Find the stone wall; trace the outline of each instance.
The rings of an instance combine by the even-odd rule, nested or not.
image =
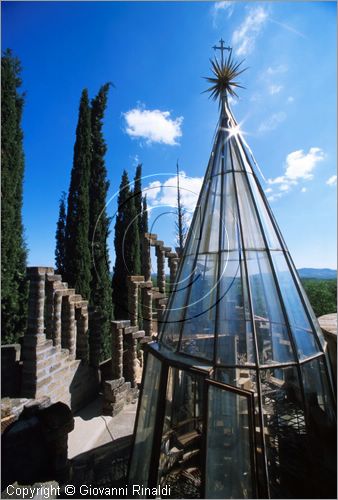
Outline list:
[[[139,330],[137,326],[132,326],[130,320],[122,321],[111,321],[112,343],[111,378],[104,381],[104,399],[103,414],[114,416],[122,410],[125,404],[135,401],[138,396],[138,384],[140,365],[138,354],[139,344],[145,339],[145,331]]]
[[[168,300],[168,296],[173,289],[180,259],[176,251],[172,251],[171,247],[165,246],[163,241],[157,239],[157,235],[152,233],[144,233],[142,248],[143,253],[142,260],[144,263],[145,276],[129,276],[128,283],[128,304],[129,318],[132,325],[138,325],[140,310],[142,315],[142,323],[145,334],[150,339],[159,332]],[[155,247],[156,266],[157,286],[153,286],[151,278],[152,263],[151,262],[151,247]],[[170,273],[170,279],[168,284],[166,281],[166,276],[165,272],[166,258]]]
[[[38,399],[48,396],[52,404],[59,401],[69,405],[73,412],[84,406],[98,395],[100,387],[100,340],[101,316],[94,310],[88,310],[88,303],[62,280],[61,276],[55,274],[52,267],[28,267],[27,278],[29,282],[28,321],[27,330],[20,345],[3,346],[1,350],[2,366],[2,396]],[[103,386],[105,396],[104,411],[115,415],[126,402],[133,400],[137,397],[138,391],[137,387],[142,361],[140,344],[153,340],[161,323],[168,298],[168,293],[174,282],[179,262],[178,255],[157,238],[157,234],[145,233],[143,240],[143,256],[145,276],[129,276],[129,290],[128,297],[129,317],[127,321],[112,322],[112,357],[109,363],[104,365]],[[153,286],[151,279],[151,247],[155,247],[157,276],[157,287]],[[165,265],[167,258],[170,271],[170,284],[166,283]],[[143,329],[139,328],[139,315],[141,311]],[[89,328],[91,333],[89,342],[88,335]]]
[[[52,403],[59,401],[63,402],[70,406],[74,412],[93,399],[98,392],[99,384],[98,367],[88,365],[88,310],[86,301],[72,289],[68,288],[67,284],[62,282],[61,276],[55,275],[53,268],[39,267],[31,267],[26,271],[29,283],[28,328],[23,340],[21,357],[22,363],[22,379],[21,396],[29,398],[40,398],[44,396],[49,396]]]

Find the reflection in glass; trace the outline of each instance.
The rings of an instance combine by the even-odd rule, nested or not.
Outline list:
[[[156,415],[157,404],[161,370],[161,362],[151,354],[148,354],[141,403],[139,410],[138,420],[135,440],[132,459],[130,468],[129,477],[131,484],[138,484],[146,486],[148,482],[149,471],[151,456]]]
[[[165,413],[161,445],[161,450],[158,471],[158,483],[162,486],[167,485],[171,487],[171,498],[181,498],[200,497],[201,477],[201,454],[203,403],[203,379],[199,377],[175,368],[169,368],[165,407]]]
[[[206,498],[252,498],[252,484],[250,454],[250,437],[248,402],[247,398],[220,388],[210,385],[208,393],[208,416],[207,439],[206,474]]]

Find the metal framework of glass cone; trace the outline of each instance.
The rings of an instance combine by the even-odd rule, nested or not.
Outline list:
[[[325,352],[325,342],[290,255],[254,170],[255,162],[224,96],[221,101],[220,120],[204,181],[189,232],[173,291],[168,304],[158,341],[148,345],[142,387],[135,426],[133,450],[129,470],[129,483],[151,488],[170,486],[170,498],[336,498],[336,426],[335,401],[329,366]]]

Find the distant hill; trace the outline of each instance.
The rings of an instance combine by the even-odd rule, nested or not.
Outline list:
[[[299,268],[298,272],[301,278],[316,279],[331,279],[335,280],[337,277],[337,271],[332,269],[325,268],[321,269],[311,268]]]

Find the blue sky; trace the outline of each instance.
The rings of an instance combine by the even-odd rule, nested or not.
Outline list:
[[[241,80],[246,89],[239,91],[239,99],[231,106],[267,182],[260,178],[297,267],[336,267],[336,2],[181,2],[2,2],[2,48],[10,47],[22,61],[23,90],[27,93],[23,121],[26,163],[23,212],[30,265],[54,265],[55,231],[61,192],[68,190],[80,93],[85,86],[93,98],[102,84],[111,80],[117,88],[110,90],[104,130],[108,148],[106,159],[112,200],[107,209],[112,216],[116,209],[116,194],[124,168],[133,176],[137,161],[143,162],[144,186],[153,188],[148,192],[155,232],[170,245],[174,242],[173,216],[160,214],[173,210],[175,192],[172,179],[179,158],[186,208],[193,209],[209,156],[219,108],[203,94],[207,84],[201,77],[208,75],[213,46],[221,37],[233,47],[235,58],[244,59],[248,68]],[[113,233],[108,244],[112,249]]]

